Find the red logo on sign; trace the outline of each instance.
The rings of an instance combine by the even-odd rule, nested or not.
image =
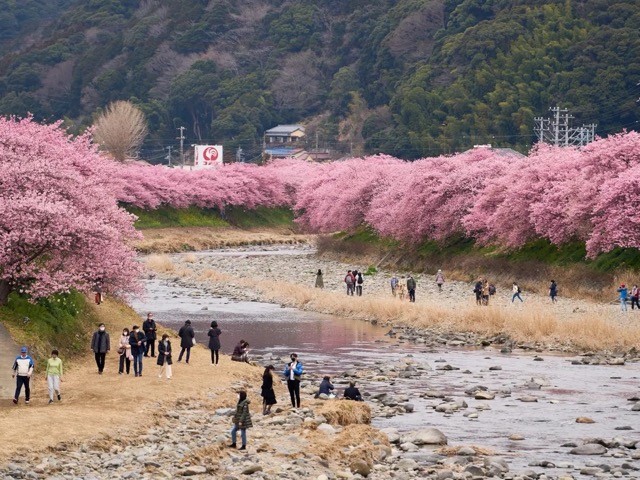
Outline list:
[[[212,163],[216,162],[219,156],[219,153],[216,147],[207,147],[203,152],[203,158],[206,164],[207,163]]]

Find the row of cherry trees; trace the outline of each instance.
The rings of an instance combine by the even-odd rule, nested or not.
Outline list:
[[[208,171],[189,171],[156,166],[116,163],[99,154],[88,136],[71,138],[57,125],[40,125],[30,120],[0,119],[0,304],[6,303],[9,292],[17,290],[38,298],[71,289],[89,290],[99,282],[107,292],[117,293],[136,291],[139,269],[131,243],[138,235],[133,226],[134,218],[121,207],[129,204],[152,210],[164,205],[182,208],[192,205],[223,210],[230,205],[245,208],[287,206],[295,210],[299,224],[313,232],[350,230],[366,223],[382,235],[408,242],[419,242],[425,239],[440,241],[463,234],[480,242],[514,248],[534,239],[545,238],[558,245],[572,240],[585,241],[590,257],[618,246],[640,248],[640,133],[630,132],[603,138],[580,150],[539,146],[527,158],[480,148],[457,155],[406,162],[383,155],[322,164],[290,160],[274,162],[264,167],[235,164]]]
[[[155,208],[160,205],[216,207],[222,210],[230,204],[248,208],[287,205],[295,210],[300,224],[312,232],[329,232],[352,229],[365,223],[381,234],[407,242],[417,242],[427,239],[442,241],[457,234],[472,237],[482,244],[494,244],[515,248],[537,238],[545,238],[557,245],[576,240],[585,242],[590,257],[617,246],[640,248],[640,133],[628,132],[599,140],[582,149],[560,148],[541,145],[525,157],[485,148],[477,148],[461,154],[406,162],[382,155],[321,164],[290,160],[274,162],[265,167],[234,164],[215,170],[193,172],[137,165],[121,166],[119,172],[121,189],[118,196],[121,201],[146,208]]]

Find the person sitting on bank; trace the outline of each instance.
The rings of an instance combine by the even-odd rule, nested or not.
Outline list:
[[[333,393],[334,387],[331,382],[329,376],[324,376],[323,379],[320,384],[318,394],[317,392],[316,398],[317,398],[321,395],[325,395],[328,397],[332,397]]]
[[[235,346],[231,359],[232,361],[243,362],[249,363],[248,351],[249,343],[243,340],[239,340],[241,341]]]
[[[350,400],[359,401],[363,401],[363,400],[360,393],[358,388],[355,386],[357,382],[351,381],[348,388],[345,389],[344,394],[344,398]]]

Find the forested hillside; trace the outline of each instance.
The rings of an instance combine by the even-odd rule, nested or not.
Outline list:
[[[351,148],[354,154],[384,152],[403,158],[415,158],[466,149],[477,142],[525,149],[533,143],[534,116],[547,116],[549,106],[569,107],[577,123],[597,123],[600,135],[638,127],[640,83],[640,4],[634,0],[394,0],[299,0],[183,0],[176,2],[153,0],[13,0],[0,16],[0,114],[34,114],[38,120],[64,118],[78,129],[90,124],[96,111],[115,99],[131,99],[146,112],[151,133],[145,145],[148,158],[162,159],[162,147],[176,144],[177,126],[186,126],[187,142],[209,140],[224,143],[229,153],[238,145],[250,153],[259,150],[264,130],[278,123],[303,122],[309,127],[308,137],[321,146]]]

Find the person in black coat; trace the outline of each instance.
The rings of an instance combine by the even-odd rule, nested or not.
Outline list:
[[[219,361],[219,351],[221,347],[219,338],[221,334],[221,330],[218,328],[218,324],[215,320],[211,322],[211,327],[208,333],[209,339],[209,348],[211,351],[211,363],[217,365]]]
[[[171,354],[172,352],[171,343],[168,338],[169,338],[168,334],[163,334],[161,341],[159,341],[158,346],[158,356],[157,363],[161,368],[159,378],[162,378],[163,374],[167,374],[166,375],[167,380],[171,379],[172,375],[172,359]]]
[[[358,388],[356,387],[356,383],[352,381],[349,386],[349,387],[345,389],[344,394],[344,398],[347,399],[357,401],[363,401],[363,400],[360,393]]]
[[[191,327],[191,321],[187,320],[184,326],[180,328],[178,334],[181,339],[181,351],[178,358],[178,362],[181,362],[184,354],[186,350],[186,363],[189,364],[190,356],[190,352],[191,348],[194,344],[195,333],[193,327]]]
[[[147,315],[147,318],[143,324],[142,328],[146,337],[147,342],[144,356],[147,357],[149,356],[149,351],[151,351],[151,357],[155,357],[155,342],[157,338],[157,327],[153,317],[153,313],[149,312]]]
[[[105,366],[106,353],[110,351],[110,338],[106,330],[105,324],[101,323],[99,326],[98,331],[94,332],[91,343],[91,348],[95,355],[95,359],[98,369],[99,374],[102,374]]]
[[[135,377],[142,376],[143,363],[143,357],[146,350],[146,344],[145,346],[146,339],[145,334],[140,329],[138,325],[134,325],[131,333],[129,342],[131,346],[131,355],[133,356],[133,360]]]
[[[270,414],[271,406],[277,403],[273,386],[273,377],[272,373],[276,368],[272,365],[268,365],[265,369],[263,376],[263,381],[261,389],[261,395],[263,398],[263,415],[267,415]]]

